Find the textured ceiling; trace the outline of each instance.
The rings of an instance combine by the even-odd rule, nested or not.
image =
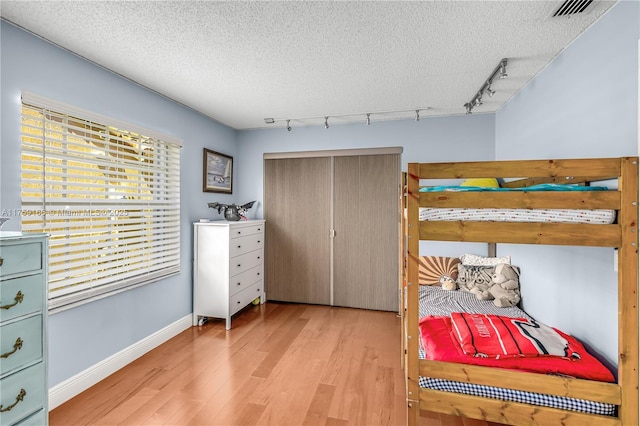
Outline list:
[[[291,118],[291,126],[321,124],[325,119],[296,118],[360,114],[356,116],[331,118],[332,122],[364,120],[364,113],[371,113],[371,121],[415,116],[413,112],[375,114],[379,112],[428,108],[420,116],[465,114],[464,104],[474,96],[503,57],[509,59],[508,78],[494,83],[496,94],[474,109],[473,113],[495,111],[529,81],[569,44],[613,5],[616,1],[597,1],[587,12],[569,17],[550,18],[559,1],[333,1],[317,2],[295,1],[282,2],[266,1],[4,1],[0,2],[1,17],[23,28],[142,85],[234,128],[243,129],[285,125],[279,122],[266,126],[264,117]]]

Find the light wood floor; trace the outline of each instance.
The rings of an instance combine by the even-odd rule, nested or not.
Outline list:
[[[400,322],[395,313],[311,305],[269,303],[259,306],[251,306],[235,316],[230,331],[225,331],[223,320],[212,320],[203,326],[190,328],[76,397],[50,412],[50,426],[87,425],[392,425],[406,425],[404,376],[400,366]],[[421,422],[426,426],[484,426],[488,423],[424,412]]]

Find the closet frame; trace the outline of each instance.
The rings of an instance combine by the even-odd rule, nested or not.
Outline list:
[[[398,258],[401,217],[398,200],[401,196],[400,175],[402,147],[397,147],[270,153],[264,153],[265,189],[266,248],[272,248],[266,252],[267,278],[267,299],[301,303],[312,303],[399,312],[398,293],[395,285],[402,269]],[[316,215],[322,218],[322,233],[314,232],[316,240],[329,238],[328,249],[322,243],[323,252],[319,257],[326,263],[327,278],[314,276],[309,279],[323,283],[322,297],[307,301],[301,289],[287,290],[288,283],[295,281],[290,276],[290,268],[298,267],[306,269],[297,263],[285,268],[280,264],[272,270],[270,266],[277,252],[272,236],[284,236],[292,231],[282,228],[282,219],[277,223],[270,219],[270,204],[276,209],[284,209],[282,199],[279,195],[276,201],[269,196],[268,185],[275,195],[279,187],[270,182],[267,172],[270,160],[292,160],[294,165],[299,160],[325,160],[330,162],[328,190],[326,176],[320,178],[318,196],[326,200],[327,211]],[[307,183],[301,197],[311,196],[310,203],[316,201],[314,190]],[[297,233],[316,225],[312,222],[308,224],[296,223]],[[294,255],[309,252],[308,247],[301,243]],[[302,168],[294,178],[303,180],[308,176]],[[295,234],[281,240],[286,244],[296,239]],[[287,175],[288,165],[272,167],[283,167],[281,176]],[[394,241],[394,246],[378,244],[383,241]],[[270,290],[274,283],[279,286],[276,294]],[[367,217],[371,220],[375,225],[368,224]],[[296,297],[287,298],[295,291]],[[301,263],[313,261],[306,258]],[[327,249],[328,261],[324,261]],[[295,204],[286,199],[286,204]],[[305,292],[314,292],[309,287]],[[373,193],[372,188],[380,189]],[[328,225],[325,234],[324,225]],[[392,180],[393,185],[387,185]]]

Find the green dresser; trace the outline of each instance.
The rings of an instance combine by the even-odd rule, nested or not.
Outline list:
[[[0,232],[0,425],[48,425],[47,351],[46,336],[47,312],[47,263],[48,237],[44,234],[32,234],[16,232]]]

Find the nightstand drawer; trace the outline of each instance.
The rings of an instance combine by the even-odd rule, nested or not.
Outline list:
[[[254,283],[259,280],[262,280],[263,269],[263,265],[261,264],[254,267],[231,278],[230,283],[229,294],[233,295],[245,289],[250,285]]]
[[[0,284],[0,321],[1,322],[23,315],[40,311],[43,309],[43,278],[42,274],[28,276],[1,281]]]
[[[230,308],[231,316],[249,304],[255,299],[262,296],[263,282],[262,280],[255,283],[248,288],[234,295],[230,299]]]
[[[252,252],[241,255],[230,259],[229,271],[229,275],[232,277],[238,274],[254,267],[263,263],[263,250],[257,250]]]
[[[0,273],[0,277],[4,279],[6,277],[15,274],[41,270],[42,268],[41,244],[37,243],[0,245]]]
[[[0,329],[0,376],[11,371],[25,366],[41,359],[43,352],[42,344],[43,340],[42,331],[42,315],[37,315],[2,325]]]
[[[0,425],[10,425],[36,412],[44,407],[44,402],[48,397],[45,393],[45,388],[42,383],[45,383],[45,371],[43,362],[20,371],[4,378],[0,382],[0,403],[4,411],[0,413]]]
[[[230,257],[235,257],[242,254],[257,250],[262,248],[264,244],[264,239],[262,234],[255,234],[233,239],[230,243]]]
[[[230,239],[234,239],[245,236],[255,234],[259,234],[263,233],[264,229],[264,224],[256,224],[258,225],[244,226],[236,226],[231,228],[230,233]]]

